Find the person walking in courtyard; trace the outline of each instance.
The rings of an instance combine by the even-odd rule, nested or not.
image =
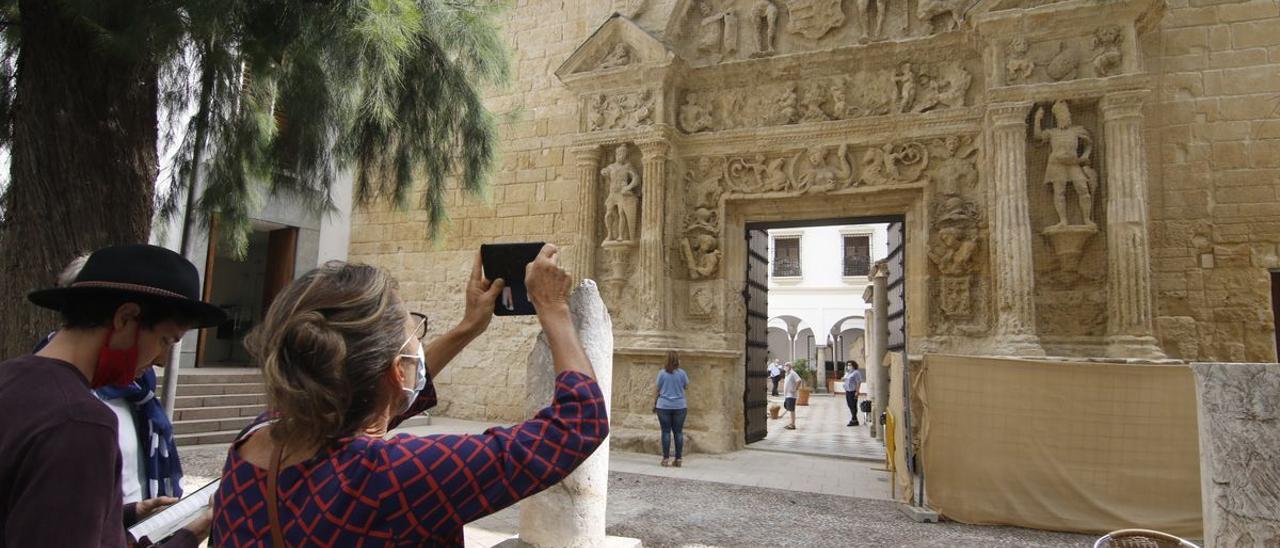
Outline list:
[[[796,404],[802,379],[794,369],[791,363],[787,363],[785,367],[785,377],[783,393],[784,397],[784,409],[789,415],[789,424],[784,429],[796,430]]]
[[[526,269],[526,286],[551,350],[556,378],[552,401],[531,419],[512,427],[490,429],[481,435],[386,435],[401,422],[437,404],[432,379],[470,343],[487,330],[504,281],[484,279],[478,254],[465,293],[465,309],[460,324],[424,345],[427,330],[426,317],[409,311],[391,274],[371,266],[333,262],[309,272],[288,286],[274,301],[261,324],[248,336],[247,345],[263,372],[271,413],[262,415],[229,449],[219,490],[215,495],[212,546],[395,545],[463,546],[463,526],[561,482],[602,444],[609,430],[605,401],[569,313],[568,294],[573,279],[555,263],[557,248],[548,244]]]
[[[778,390],[778,386],[782,378],[783,369],[776,360],[772,360],[769,365],[768,372],[770,379],[772,382],[772,390],[771,395],[775,397],[779,395]]]
[[[846,373],[842,380],[845,393],[845,397],[847,405],[851,413],[852,417],[846,426],[858,426],[858,391],[865,378],[856,361],[850,360],[847,366]]]
[[[94,251],[70,285],[30,293],[29,300],[39,306],[60,312],[63,325],[37,353],[0,363],[0,415],[6,418],[0,432],[0,489],[7,497],[0,504],[0,542],[7,546],[102,546],[123,548],[126,544],[125,527],[176,498],[152,498],[123,505],[117,416],[90,391],[107,386],[127,386],[191,328],[218,325],[226,316],[219,308],[200,301],[201,284],[195,267],[178,254],[163,248],[145,245],[124,245]],[[175,534],[164,546],[197,546],[207,533],[210,518],[206,515]]]
[[[660,422],[663,458],[661,462],[662,466],[682,467],[683,441],[683,428],[687,415],[688,409],[685,390],[689,383],[687,373],[681,368],[678,353],[674,351],[668,351],[664,368],[659,371],[655,384],[654,395],[655,403],[654,408]],[[675,454],[674,462],[670,460],[670,447],[674,436]]]

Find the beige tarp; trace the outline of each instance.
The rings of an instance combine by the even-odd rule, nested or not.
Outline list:
[[[1183,536],[1199,537],[1202,529],[1196,399],[1191,371],[1187,366],[1128,365],[927,355],[919,396],[924,406],[923,455],[928,504],[950,519],[973,524],[1005,524],[1050,530],[1098,533],[1129,527],[1156,529]]]

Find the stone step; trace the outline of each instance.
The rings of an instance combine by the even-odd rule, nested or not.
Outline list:
[[[207,419],[185,420],[174,423],[174,430],[175,434],[192,434],[207,433],[225,431],[238,431],[251,422],[254,417],[236,417],[234,418],[221,418]]]
[[[179,375],[178,382],[179,386],[183,386],[195,384],[253,383],[262,383],[261,373],[257,369],[246,368],[244,372],[227,372],[209,373],[191,372],[187,369],[182,370]],[[164,373],[157,373],[162,377]]]
[[[250,383],[223,383],[201,384],[186,384],[180,385],[177,393],[181,396],[226,395],[255,394],[260,394],[264,392],[265,388],[262,382],[252,382]]]
[[[181,410],[211,407],[240,406],[260,406],[266,404],[266,394],[250,394],[191,396],[182,395],[180,390],[178,395],[175,399],[175,409]]]
[[[231,443],[249,421],[247,420],[237,428],[215,431],[175,434],[175,440],[180,447],[187,447],[199,445],[226,444]],[[404,422],[401,427],[425,426],[430,425],[430,416],[417,416]]]
[[[231,406],[224,406],[183,409],[175,410],[175,421],[213,419],[224,419],[242,417],[251,419],[265,411],[266,407],[261,405],[244,406],[235,405]]]

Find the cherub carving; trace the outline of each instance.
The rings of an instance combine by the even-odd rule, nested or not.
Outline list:
[[[598,68],[601,70],[614,68],[624,66],[630,64],[632,57],[630,49],[623,43],[619,43],[614,45],[607,55],[601,62]]]
[[[973,261],[977,245],[977,241],[972,229],[967,229],[956,226],[945,226],[938,231],[938,243],[933,246],[928,253],[930,259],[942,274],[954,276],[968,274],[973,268]]]
[[[1102,77],[1113,75],[1119,70],[1122,59],[1120,48],[1122,37],[1121,27],[1116,26],[1106,26],[1098,28],[1095,32],[1093,42],[1096,53],[1092,63],[1096,75]]]
[[[592,97],[590,101],[588,121],[590,131],[596,131],[605,129],[605,110],[607,107],[607,99],[605,95],[601,94]]]
[[[685,104],[681,105],[679,115],[679,120],[681,128],[687,133],[696,133],[710,129],[713,121],[710,113],[701,103],[701,95],[692,91],[685,94]]]
[[[977,146],[957,136],[950,136],[935,145],[941,145],[935,156],[938,160],[933,172],[933,179],[937,181],[939,192],[949,195],[959,194],[975,186],[978,178],[978,174],[973,159],[977,151]]]
[[[898,112],[903,113],[911,112],[913,106],[916,98],[916,76],[913,68],[910,62],[905,62],[900,65],[898,72],[894,74],[893,81],[896,87]]]
[[[1028,41],[1024,38],[1020,37],[1010,41],[1008,48],[1008,59],[1006,63],[1006,74],[1009,82],[1020,82],[1030,78],[1035,67],[1035,63],[1028,58],[1028,54],[1030,47]]]
[[[788,83],[783,93],[779,98],[777,102],[778,110],[782,124],[795,124],[799,117],[797,86],[795,83]]]
[[[716,274],[721,258],[721,252],[718,248],[718,242],[715,236],[707,234],[697,234],[683,239],[682,248],[689,271],[690,278],[696,280],[713,278]]]
[[[801,120],[804,122],[818,122],[827,121],[831,118],[822,110],[822,104],[825,99],[822,86],[814,85],[807,89],[800,104],[801,114]]]

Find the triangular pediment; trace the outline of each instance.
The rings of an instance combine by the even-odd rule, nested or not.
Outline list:
[[[554,72],[562,81],[571,77],[593,73],[620,72],[643,65],[663,64],[669,62],[674,56],[664,44],[629,18],[615,12]]]

